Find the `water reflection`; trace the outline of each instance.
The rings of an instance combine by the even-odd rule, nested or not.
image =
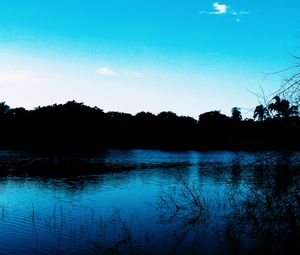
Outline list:
[[[262,154],[249,164],[242,161],[235,162],[226,168],[230,171],[223,171],[223,174],[217,174],[221,179],[229,181],[226,185],[219,185],[215,178],[215,186],[218,186],[217,192],[211,187],[208,191],[204,185],[195,179],[188,181],[181,178],[173,188],[173,192],[167,192],[162,196],[159,208],[167,208],[167,213],[163,211],[162,216],[168,216],[168,223],[174,221],[180,230],[180,235],[185,238],[189,235],[198,240],[194,243],[199,244],[199,240],[203,240],[203,237],[199,239],[198,233],[204,234],[205,238],[215,236],[215,240],[224,245],[223,253],[254,254],[261,253],[284,254],[299,251],[299,224],[300,216],[299,212],[300,192],[299,168],[294,160],[295,156],[291,157],[287,155],[266,154],[263,158]],[[203,247],[196,247],[197,252]],[[213,250],[209,246],[209,251]]]
[[[111,150],[97,155],[41,155],[18,152],[0,152],[1,177],[0,182],[0,236],[1,254],[171,254],[197,254],[201,253],[220,254],[246,254],[269,253],[280,254],[299,250],[300,198],[300,174],[297,154],[228,152],[172,152],[136,150],[132,151],[115,151]]]

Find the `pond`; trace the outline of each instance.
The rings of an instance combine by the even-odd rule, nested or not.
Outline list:
[[[262,153],[238,152],[155,151],[147,150],[107,150],[97,154],[83,155],[62,155],[8,151],[0,151],[0,248],[0,254],[228,254],[287,253],[296,248],[299,252],[300,202],[300,173],[297,160],[299,157],[297,153],[266,152]]]

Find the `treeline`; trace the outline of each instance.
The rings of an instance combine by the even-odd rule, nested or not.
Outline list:
[[[0,148],[41,149],[58,151],[63,150],[98,150],[110,148],[135,149],[185,149],[214,150],[263,150],[300,149],[300,119],[297,106],[293,106],[286,100],[275,97],[273,102],[267,107],[260,105],[255,108],[252,119],[243,119],[239,108],[233,107],[231,116],[227,116],[218,111],[214,111],[201,114],[198,120],[185,116],[178,116],[172,112],[162,112],[156,115],[148,112],[141,112],[135,115],[118,112],[106,112],[96,107],[90,107],[74,101],[70,101],[65,104],[55,104],[50,106],[38,107],[33,110],[27,110],[23,108],[11,108],[3,102],[0,105]]]

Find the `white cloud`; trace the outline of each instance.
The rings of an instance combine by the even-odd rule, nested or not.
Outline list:
[[[34,83],[39,82],[43,80],[40,76],[35,73],[31,71],[23,70],[16,70],[11,69],[7,70],[0,70],[0,84],[3,83],[22,83],[27,82]]]
[[[142,75],[138,72],[127,72],[129,71],[118,72],[110,68],[106,67],[102,67],[100,68],[95,72],[101,75],[108,76],[128,76],[126,77],[131,76],[131,77],[134,76],[138,76]]]
[[[99,74],[107,76],[115,76],[116,74],[117,73],[113,70],[109,68],[105,67],[100,67],[102,68],[99,68],[96,72]]]
[[[202,15],[208,14],[211,15],[228,15],[235,16],[235,19],[233,19],[237,22],[239,22],[241,21],[241,17],[247,15],[251,14],[251,12],[243,10],[235,11],[237,10],[229,10],[231,9],[229,5],[225,4],[220,4],[219,2],[215,2],[213,5],[214,11],[204,11],[206,10],[199,11],[199,14]]]
[[[215,11],[209,13],[212,14],[220,15],[222,14],[226,14],[229,8],[230,7],[225,4],[221,4],[217,2],[213,4],[213,6],[215,10]]]

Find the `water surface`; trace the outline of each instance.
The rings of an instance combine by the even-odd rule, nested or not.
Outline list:
[[[0,181],[0,254],[194,254],[205,253],[210,254],[255,253],[260,252],[284,253],[292,247],[298,249],[296,240],[299,236],[299,172],[294,163],[298,156],[275,153],[217,152],[197,152],[193,151],[177,152],[133,150],[127,151],[110,150],[95,155],[65,155],[37,154],[14,151],[0,151],[1,176]]]

